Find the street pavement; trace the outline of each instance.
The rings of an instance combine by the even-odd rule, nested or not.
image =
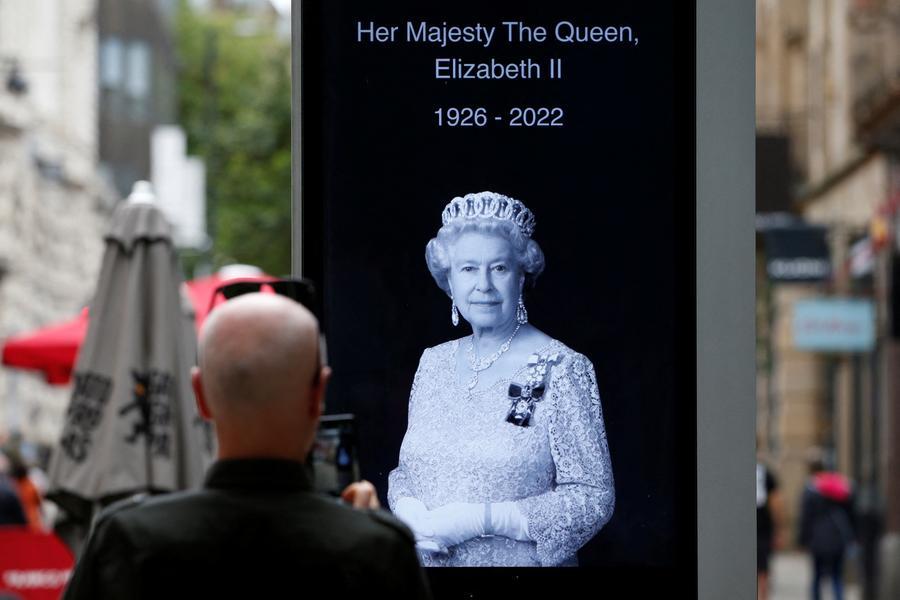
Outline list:
[[[775,553],[772,562],[770,576],[770,600],[809,600],[811,596],[812,566],[810,557],[804,553],[794,552]],[[861,600],[860,586],[855,583],[847,583],[845,578],[844,600]],[[823,587],[823,600],[832,600],[833,596],[829,580]]]

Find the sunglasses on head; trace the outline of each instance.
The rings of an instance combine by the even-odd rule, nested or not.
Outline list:
[[[208,313],[217,305],[217,300],[221,297],[228,300],[244,294],[269,291],[289,298],[301,304],[315,314],[317,314],[315,303],[316,296],[314,284],[310,280],[294,278],[274,278],[270,279],[248,280],[235,280],[219,285],[214,291],[211,298]]]
[[[318,318],[318,312],[316,308],[316,293],[314,284],[310,280],[295,278],[270,278],[272,279],[233,280],[218,286],[213,292],[207,312],[208,315],[218,304],[245,294],[261,292],[271,292],[292,299],[305,307]],[[324,334],[320,332],[320,338],[317,350],[317,364],[321,366],[327,363]],[[318,384],[321,368],[316,368],[313,383]]]

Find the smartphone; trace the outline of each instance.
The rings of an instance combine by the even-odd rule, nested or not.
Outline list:
[[[343,489],[350,484],[359,480],[359,468],[356,437],[355,419],[353,414],[336,414],[322,416],[310,456],[310,461],[314,476],[314,489],[319,492],[338,497]]]

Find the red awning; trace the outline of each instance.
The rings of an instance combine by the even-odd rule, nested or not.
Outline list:
[[[88,320],[88,309],[84,308],[77,317],[68,321],[51,325],[31,332],[10,337],[4,343],[2,353],[2,363],[7,366],[42,371],[50,384],[64,384],[69,382],[76,359],[78,350],[87,332]]]
[[[79,349],[87,333],[88,325],[88,311],[86,307],[76,318],[30,332],[10,337],[3,344],[2,363],[7,366],[17,368],[42,371],[48,383],[60,385],[70,382]],[[186,282],[186,290],[195,311],[195,326],[198,331],[207,315],[215,289],[225,281],[269,281],[275,278],[265,274],[251,277],[223,278],[216,274]]]

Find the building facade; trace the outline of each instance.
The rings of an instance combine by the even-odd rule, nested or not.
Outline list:
[[[98,124],[99,131],[98,146],[100,165],[106,177],[111,180],[121,197],[128,196],[134,181],[149,180],[151,175],[151,137],[155,126],[173,124],[176,119],[176,97],[177,61],[175,56],[173,32],[177,0],[96,0],[97,10],[99,113]]]
[[[94,0],[36,0],[32,2],[0,2],[0,206],[0,339],[74,316],[90,301],[101,259],[103,230],[115,197],[97,174],[97,35]],[[68,399],[68,388],[51,388],[36,374],[0,367],[0,437],[15,434],[34,444],[51,445],[57,441]]]
[[[817,276],[785,281],[760,267],[758,293],[759,312],[758,421],[761,450],[781,475],[791,524],[796,525],[796,514],[810,459],[817,458],[849,476],[856,486],[862,555],[859,573],[866,598],[900,598],[900,417],[900,301],[897,222],[900,205],[900,3],[896,0],[757,0],[757,128],[761,140],[780,140],[784,150],[781,170],[766,158],[759,161],[758,179],[784,181],[784,198],[764,183],[758,186],[758,211],[770,214],[760,221],[770,223],[773,211],[822,233],[831,268]],[[852,324],[849,315],[837,309],[824,325],[834,334],[818,346],[803,345],[798,314],[811,304],[825,307],[862,306],[869,308],[872,335],[856,347],[842,345],[841,328]],[[760,264],[771,264],[773,249],[768,233],[760,236]]]

